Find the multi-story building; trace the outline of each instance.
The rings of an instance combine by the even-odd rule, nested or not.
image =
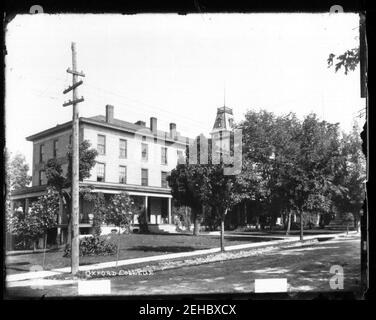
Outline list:
[[[168,132],[159,130],[157,118],[150,118],[150,126],[146,126],[146,122],[140,121],[132,123],[114,118],[114,107],[107,104],[105,116],[101,115],[87,118],[81,117],[79,121],[79,135],[80,141],[87,140],[91,143],[91,147],[97,149],[96,165],[92,168],[90,177],[80,182],[81,186],[94,186],[94,192],[101,192],[107,197],[115,193],[125,191],[131,195],[139,206],[145,208],[147,220],[150,225],[172,224],[171,212],[172,202],[171,192],[166,179],[169,172],[176,167],[179,157],[184,157],[188,138],[181,136],[176,129],[176,124],[170,123]],[[45,192],[46,186],[45,166],[49,159],[54,158],[62,165],[63,171],[67,173],[68,161],[66,156],[72,137],[72,125],[70,121],[25,138],[33,143],[32,186],[12,194],[11,198],[16,206],[21,206],[26,213],[32,201]],[[92,217],[90,213],[90,206],[84,201],[80,201],[80,233],[88,233],[92,225]],[[58,233],[66,234],[67,217],[59,217]],[[139,223],[136,216],[134,223]]]

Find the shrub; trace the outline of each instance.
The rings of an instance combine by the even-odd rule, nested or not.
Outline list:
[[[98,236],[93,236],[91,237],[87,237],[80,240],[80,256],[103,255],[101,256],[108,255],[114,255],[117,251],[117,246],[116,244],[102,238]],[[68,257],[71,253],[71,248],[69,244],[67,244],[64,251],[64,257]]]

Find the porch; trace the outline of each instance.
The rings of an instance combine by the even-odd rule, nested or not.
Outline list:
[[[81,182],[79,185],[85,187],[90,186],[94,186],[93,192],[100,192],[104,194],[106,202],[113,195],[125,191],[132,197],[140,212],[145,214],[145,220],[148,225],[149,231],[157,233],[173,233],[177,231],[171,215],[172,209],[172,197],[168,188],[138,186],[132,185],[123,185],[107,183],[93,182]],[[11,195],[11,208],[24,214],[28,213],[33,202],[46,192],[46,186],[33,186],[16,192]],[[68,210],[66,205],[57,219],[57,227],[49,232],[48,237],[48,244],[56,244],[66,243],[68,235]],[[93,220],[94,218],[92,204],[81,199],[80,203],[79,222],[80,234],[90,234],[93,230]],[[140,229],[140,214],[134,214],[132,228],[136,231]],[[102,234],[110,233],[114,231],[114,226],[102,226]],[[7,248],[9,249],[14,246],[12,235],[7,235]]]

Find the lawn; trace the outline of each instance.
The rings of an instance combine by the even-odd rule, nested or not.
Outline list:
[[[220,247],[219,236],[206,236],[208,235],[193,236],[189,234],[168,234],[164,235],[154,234],[129,234],[120,236],[121,241],[119,257],[120,260],[150,256],[171,253],[183,252]],[[8,274],[11,274],[30,271],[30,268],[36,265],[42,265],[43,261],[43,253],[33,253],[17,255],[11,255],[6,257],[6,269]],[[69,267],[71,262],[69,257],[63,257],[63,249],[52,250],[45,253],[45,269],[48,270],[56,268]],[[269,238],[244,237],[225,237],[225,246],[270,240]],[[117,260],[115,254],[108,256],[90,256],[80,257],[80,265],[85,265]],[[117,241],[118,235],[107,236],[110,241]]]

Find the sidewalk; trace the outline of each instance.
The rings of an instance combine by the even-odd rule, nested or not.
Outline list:
[[[104,269],[118,266],[117,267],[157,261],[188,257],[211,254],[220,252],[220,248],[211,248],[213,249],[197,250],[189,252],[184,252],[137,258],[121,260],[116,264],[116,261],[80,266],[78,270],[82,271]],[[46,271],[37,271],[17,274],[7,275],[6,280],[7,282],[11,282],[27,280],[40,279],[52,276],[71,272],[71,267],[66,267],[64,268],[54,269]],[[291,237],[283,239],[261,242],[236,245],[230,246],[226,246],[224,250],[228,251],[266,247],[282,245],[288,243],[300,242],[299,237]],[[305,236],[303,240],[311,240],[323,238],[323,239],[330,238],[336,238],[346,236],[346,232],[343,233]],[[357,232],[349,232],[349,236],[352,234]],[[231,236],[230,234],[225,236]]]

